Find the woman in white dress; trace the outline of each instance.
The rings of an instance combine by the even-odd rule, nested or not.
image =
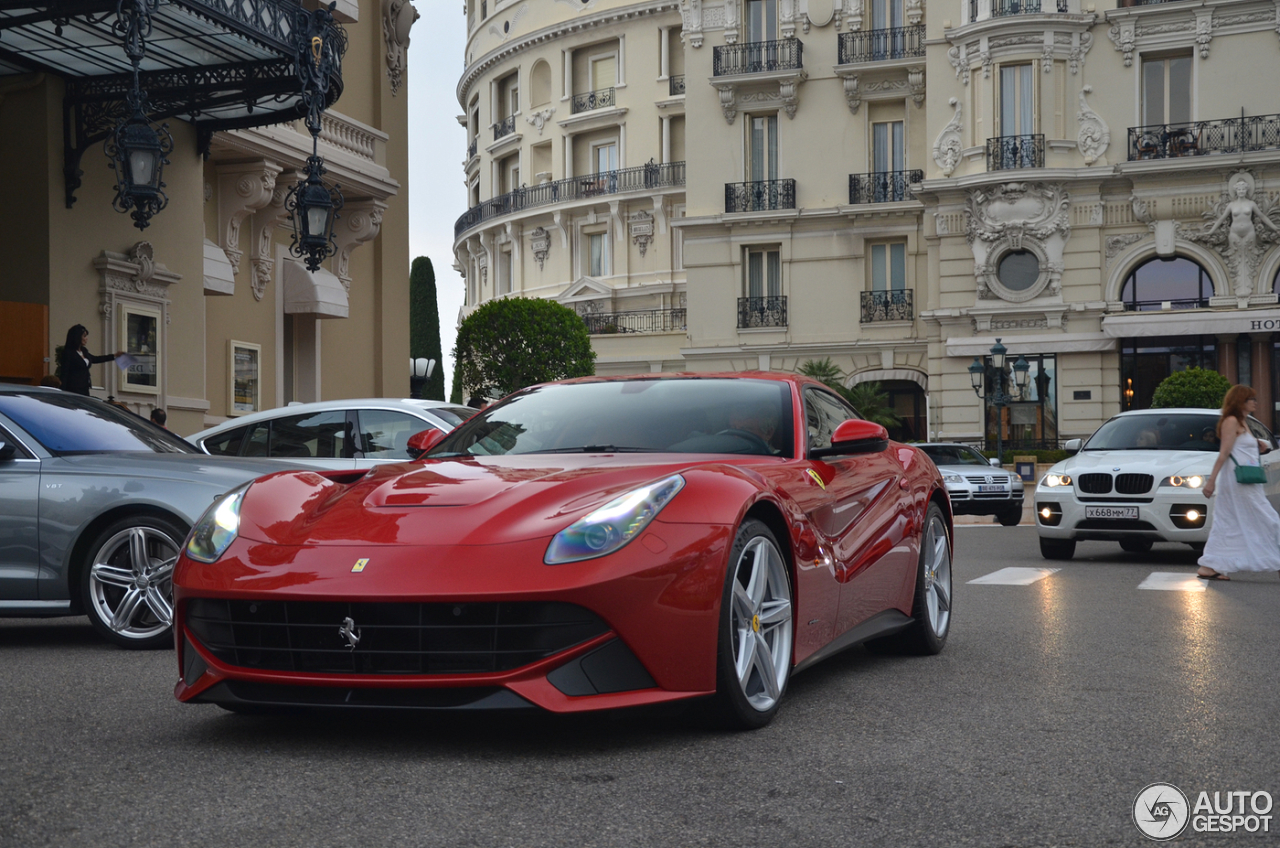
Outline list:
[[[1255,413],[1258,407],[1256,392],[1248,386],[1236,385],[1227,392],[1217,427],[1220,444],[1219,455],[1204,487],[1207,499],[1216,495],[1211,529],[1199,562],[1198,577],[1211,580],[1229,580],[1227,572],[1248,571],[1280,571],[1280,517],[1266,498],[1263,484],[1239,484],[1234,473],[1237,466],[1260,465],[1260,441],[1252,436],[1245,423],[1246,416]]]

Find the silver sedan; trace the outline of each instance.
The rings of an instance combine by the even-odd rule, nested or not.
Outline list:
[[[264,474],[298,466],[267,459],[236,459],[203,455],[183,440],[128,411],[96,399],[50,389],[22,386],[0,386],[0,617],[87,615],[95,629],[108,640],[123,647],[142,648],[171,644],[171,571],[188,531],[211,504],[225,492]]]

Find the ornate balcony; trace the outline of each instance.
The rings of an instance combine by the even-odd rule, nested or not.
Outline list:
[[[894,202],[912,199],[909,185],[922,182],[924,175],[921,169],[906,171],[897,171],[849,175],[849,204],[858,204]]]
[[[1068,13],[1068,0],[989,0],[989,17],[994,18],[1025,14],[1039,14],[1043,12],[1054,12],[1062,14]],[[979,20],[980,9],[978,0],[969,0],[970,23]],[[1148,2],[1162,2],[1165,0],[1148,0]]]
[[[925,25],[847,32],[840,35],[838,42],[838,63],[845,64],[879,61],[913,57],[923,57],[925,53]]]
[[[779,40],[720,46],[715,47],[713,53],[713,76],[725,76],[762,73],[775,71],[798,70],[802,68],[803,43],[795,39]]]
[[[893,321],[909,321],[914,319],[913,300],[913,289],[908,289],[895,290],[867,291],[861,292],[861,316],[860,320],[862,324]]]
[[[459,218],[455,225],[455,239],[467,230],[495,217],[554,203],[584,199],[596,196],[680,186],[685,185],[685,161],[658,164],[653,162],[642,166],[571,178],[518,189],[490,199],[470,209]]]
[[[515,115],[508,117],[493,125],[494,137],[495,142],[506,136],[514,133],[515,129]]]
[[[669,96],[678,96],[685,95],[686,89],[685,75],[673,75],[669,77]]]
[[[655,333],[683,331],[687,329],[687,308],[672,308],[660,310],[640,310],[605,313],[587,313],[582,315],[590,334],[597,335]]]
[[[1045,164],[1045,143],[1043,134],[991,137],[987,141],[987,167],[988,171],[1024,168],[1042,168]]]
[[[1265,115],[1192,122],[1132,127],[1128,131],[1128,157],[1129,161],[1197,156],[1219,153],[1239,153],[1268,150],[1280,148],[1280,115]]]
[[[616,105],[615,91],[613,87],[601,89],[574,95],[571,102],[571,113],[576,114],[597,109],[612,107]]]
[[[764,296],[760,297],[738,297],[738,328],[779,327],[787,327],[787,296]]]
[[[795,179],[784,179],[725,184],[725,212],[729,213],[795,209]]]

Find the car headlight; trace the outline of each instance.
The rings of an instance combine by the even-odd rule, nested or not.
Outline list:
[[[1171,487],[1193,489],[1199,489],[1203,487],[1206,481],[1206,475],[1196,474],[1186,476],[1174,475],[1163,479],[1160,484],[1161,487]]]
[[[964,484],[966,481],[961,474],[945,472],[941,474],[944,483],[953,484]]]
[[[1043,481],[1043,485],[1050,488],[1069,486],[1072,484],[1072,478],[1065,474],[1051,473],[1046,475]]]
[[[223,495],[211,505],[192,530],[185,548],[187,556],[199,562],[212,563],[220,557],[237,537],[240,521],[240,510],[243,499],[251,483],[247,483]]]
[[[544,560],[549,565],[568,563],[600,557],[620,549],[636,537],[685,485],[685,479],[678,474],[660,481],[631,491],[613,500],[584,517],[556,535],[548,547]]]

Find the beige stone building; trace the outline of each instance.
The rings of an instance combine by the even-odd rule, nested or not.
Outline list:
[[[33,3],[23,14],[0,16],[0,170],[14,200],[0,211],[0,239],[7,265],[0,277],[0,379],[33,383],[56,369],[55,352],[74,323],[90,328],[89,349],[96,354],[127,350],[137,361],[127,372],[108,364],[93,366],[94,395],[113,397],[143,415],[158,407],[168,409],[171,430],[186,434],[244,412],[298,401],[407,393],[408,313],[407,110],[405,50],[416,13],[406,0],[339,0],[321,44],[309,43],[302,29],[315,2],[263,0],[242,4],[216,0],[170,0],[152,5],[139,74],[153,124],[165,123],[174,143],[162,175],[167,204],[142,231],[112,207],[118,188],[103,142],[126,115],[122,101],[132,79],[116,0],[66,11],[60,3]],[[328,183],[338,183],[345,202],[333,231],[332,254],[313,272],[289,250],[295,233],[285,202],[312,152],[312,137],[301,117],[299,71],[319,65],[322,48],[337,54],[317,140]]]
[[[1280,92],[1268,81],[1280,67],[1276,5],[1258,0],[1175,0],[1123,4],[1082,0],[612,0],[471,0],[465,72],[457,88],[471,142],[466,165],[472,207],[457,222],[456,254],[469,306],[511,294],[554,298],[578,309],[592,330],[600,371],[794,369],[807,359],[831,358],[853,382],[880,381],[903,418],[902,437],[1042,445],[1089,433],[1112,413],[1146,406],[1157,383],[1171,372],[1198,364],[1259,389],[1265,423],[1274,424],[1280,321]],[[1002,411],[977,398],[969,370],[1000,338],[1030,369],[1029,389]]]

